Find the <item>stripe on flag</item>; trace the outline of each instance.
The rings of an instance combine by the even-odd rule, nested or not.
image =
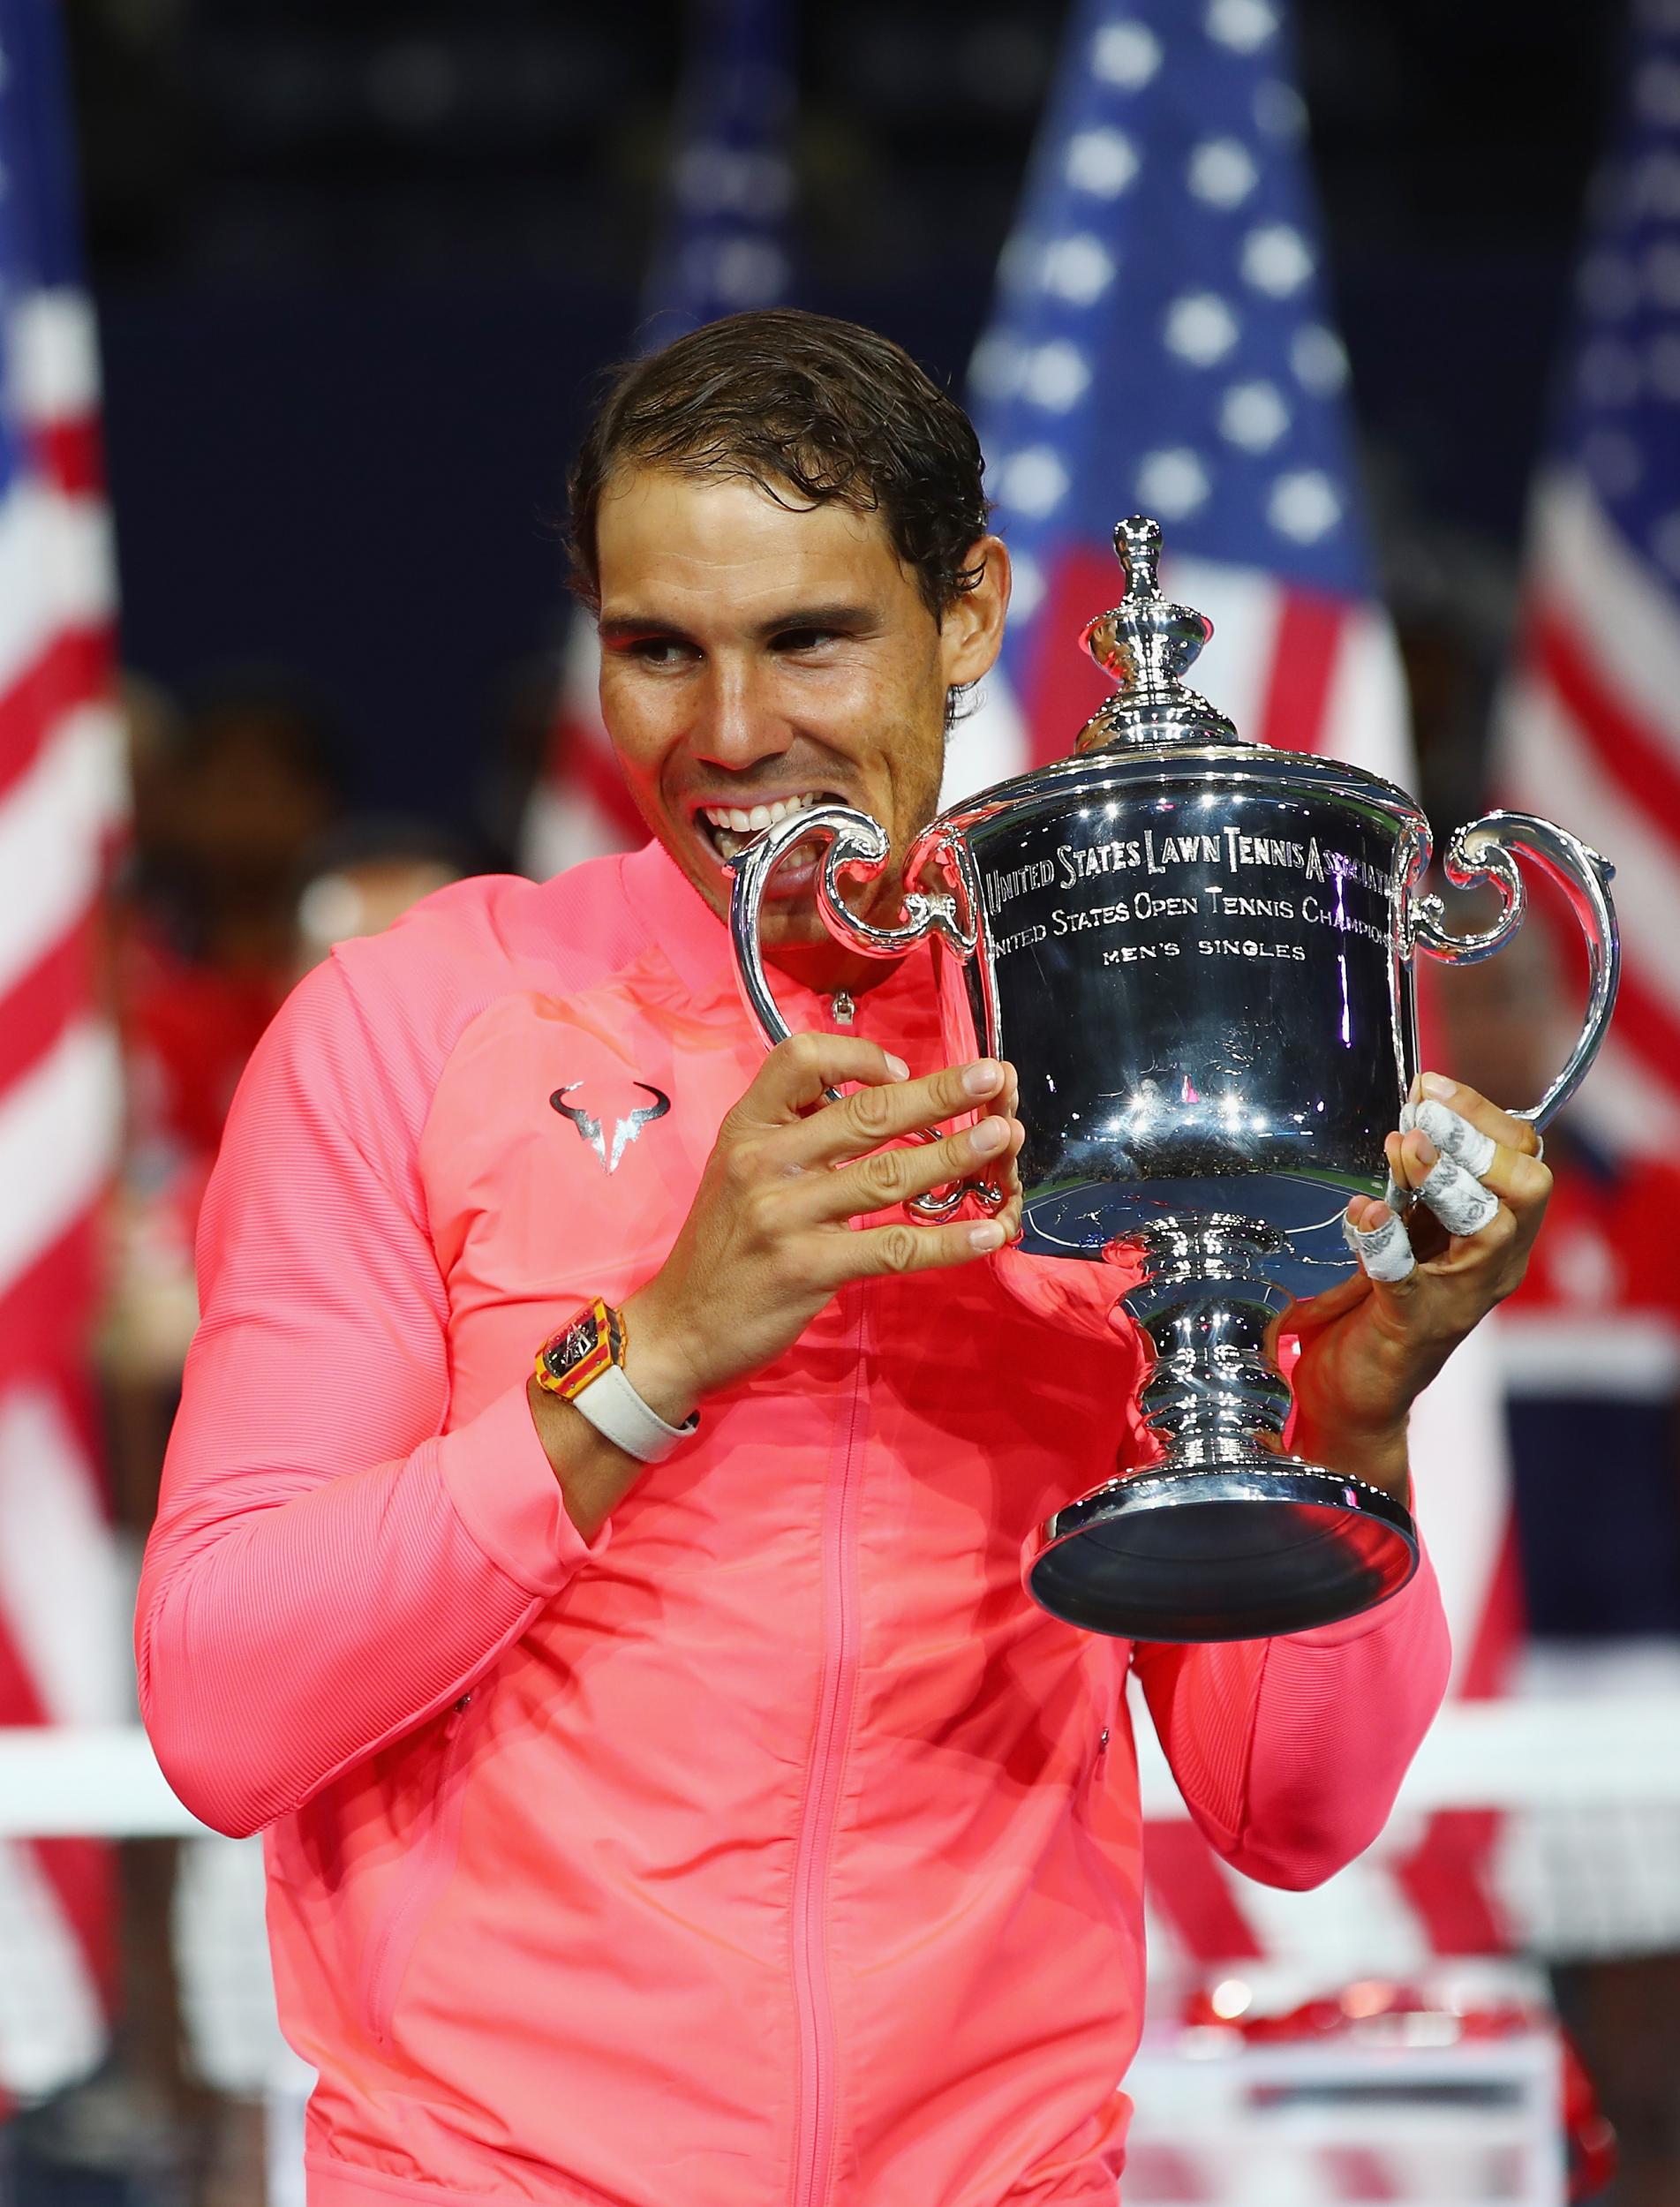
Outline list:
[[[7,895],[0,906],[0,997],[11,991],[88,911],[99,891],[102,839],[112,824],[114,752],[110,716],[102,708],[84,704],[56,717],[52,734],[22,772],[0,795],[0,879],[7,884]],[[0,700],[0,743],[14,724],[23,749],[34,732],[19,715],[16,724]]]
[[[1647,186],[1651,177],[1680,161],[1680,112],[1649,92],[1680,71],[1680,24],[1671,10],[1643,6],[1632,18],[1620,115],[1593,191],[1556,430],[1532,500],[1523,629],[1496,722],[1495,761],[1500,793],[1510,802],[1559,817],[1613,862],[1624,964],[1614,1030],[1576,1104],[1585,1121],[1622,1149],[1669,1151],[1680,1130],[1680,450],[1674,432],[1680,300],[1658,275],[1672,248],[1670,229]]]
[[[94,1457],[85,1369],[96,1288],[96,1215],[113,1166],[120,1108],[116,1043],[93,1006],[91,953],[102,858],[117,817],[118,730],[109,704],[114,596],[111,534],[102,495],[94,320],[77,275],[59,9],[55,0],[0,0],[0,1724],[110,1722],[122,1714],[124,1676],[117,1563]],[[0,1844],[0,2094],[39,2095],[87,2071],[100,2055],[110,1965],[109,1849],[74,1840]]]
[[[0,1208],[0,1283],[21,1277],[99,1198],[109,1177],[117,1126],[118,1068],[114,1038],[105,1023],[84,1016],[75,1021],[39,1062],[0,1095],[0,1184],[8,1189],[8,1201]]]
[[[53,1723],[111,1725],[127,1715],[123,1681],[124,1591],[117,1553],[90,1464],[56,1390],[26,1384],[12,1388],[0,1402],[0,1607],[9,1638],[34,1687],[46,1720]]]

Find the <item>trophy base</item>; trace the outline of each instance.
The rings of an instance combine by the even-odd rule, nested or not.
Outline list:
[[[1187,1643],[1257,1638],[1305,1630],[1353,1616],[1398,1592],[1417,1568],[1416,1531],[1405,1507],[1379,1489],[1292,1458],[1258,1451],[1224,1463],[1179,1469],[1161,1466],[1119,1478],[1055,1513],[1028,1539],[1023,1556],[1023,1584],[1034,1600],[1052,1614],[1084,1630],[1134,1639]]]

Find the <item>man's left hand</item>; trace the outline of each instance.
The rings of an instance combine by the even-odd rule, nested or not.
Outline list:
[[[1419,1198],[1402,1212],[1372,1198],[1356,1198],[1348,1208],[1346,1224],[1362,1269],[1340,1285],[1289,1312],[1281,1329],[1299,1334],[1301,1356],[1292,1378],[1298,1408],[1296,1450],[1403,1495],[1405,1488],[1405,1423],[1412,1404],[1481,1318],[1520,1284],[1553,1185],[1534,1129],[1467,1088],[1430,1073],[1417,1083],[1401,1129],[1389,1134],[1384,1147],[1395,1189]]]

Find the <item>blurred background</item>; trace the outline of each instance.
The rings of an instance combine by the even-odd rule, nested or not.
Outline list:
[[[1177,581],[1220,631],[1197,680],[1250,734],[1356,757],[1416,791],[1441,839],[1495,800],[1554,814],[1616,860],[1629,968],[1614,1044],[1549,1142],[1560,1192],[1535,1276],[1440,1401],[1423,1514],[1453,1610],[1459,1666],[1441,1756],[1368,1863],[1289,1905],[1218,1880],[1157,1789],[1150,1865],[1157,1996],[1126,2203],[1587,2199],[1680,2207],[1680,5],[1509,0],[678,0],[618,11],[563,1],[0,0],[0,2201],[293,2201],[301,2091],[270,2016],[255,1850],[207,1840],[169,1802],[132,1730],[125,1613],[195,1310],[191,1236],[227,1104],[250,1047],[303,969],[466,871],[554,869],[634,837],[592,706],[591,639],[566,598],[565,468],[606,367],[716,313],[787,301],[878,326],[971,403],[1021,583],[1006,661],[953,746],[953,788],[1062,753],[1099,692],[1071,638],[1116,590],[1106,527],[1141,505],[1164,523]],[[1579,1022],[1584,962],[1546,893],[1515,948],[1428,994],[1429,1054],[1506,1101],[1541,1092]],[[1317,2121],[1282,2143],[1260,2135],[1279,2092]]]
[[[455,826],[500,798],[484,787],[518,738],[521,668],[557,638],[563,572],[552,524],[563,510],[564,471],[602,365],[635,348],[666,207],[673,110],[688,41],[678,4],[639,8],[632,33],[599,9],[543,0],[445,6],[87,0],[69,11],[90,276],[97,297],[127,660],[174,688],[230,659],[279,660],[307,680],[338,719],[346,802],[403,805]],[[1508,614],[1526,500],[1566,316],[1589,175],[1605,141],[1622,46],[1619,7],[1307,0],[1296,16],[1312,162],[1381,554],[1410,602],[1454,582],[1491,628]],[[795,183],[788,296],[885,328],[945,379],[964,380],[1061,49],[1065,5],[801,0],[788,26],[797,104],[787,140]]]

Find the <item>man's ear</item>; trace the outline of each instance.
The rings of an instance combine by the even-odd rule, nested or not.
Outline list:
[[[941,620],[940,644],[946,690],[971,686],[989,673],[999,654],[1011,591],[1011,569],[1008,551],[1000,538],[988,533],[970,546],[964,563],[967,568],[981,567],[979,579],[945,608]]]

